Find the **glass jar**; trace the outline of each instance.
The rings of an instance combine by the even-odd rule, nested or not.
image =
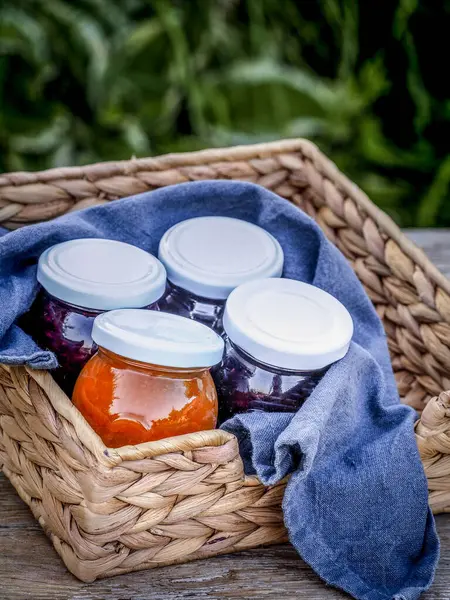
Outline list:
[[[165,296],[161,301],[161,310],[174,314],[195,320],[211,328],[221,335],[223,331],[222,320],[225,300],[212,299],[199,296],[195,294],[168,282]]]
[[[225,347],[225,354],[222,364],[214,372],[214,379],[220,402],[219,420],[221,424],[235,414],[260,410],[267,412],[296,412],[302,405],[326,372],[327,368],[308,371],[281,369],[259,362],[227,339]]]
[[[213,216],[195,218],[178,223],[167,231],[162,238],[159,247],[159,258],[166,268],[168,276],[168,285],[167,292],[161,303],[161,310],[193,319],[205,324],[222,334],[222,319],[225,302],[231,291],[244,282],[267,277],[281,277],[284,258],[281,246],[271,234],[254,224],[234,218]]]
[[[84,367],[76,383],[73,395],[73,402],[108,447],[131,445],[214,428],[217,420],[217,394],[209,369],[220,361],[223,353],[223,340],[209,328],[179,316],[159,312],[125,309],[102,314],[95,319],[92,336],[100,348]]]
[[[166,282],[165,269],[157,259],[143,250],[128,244],[111,240],[95,239],[80,239],[66,242],[52,246],[41,255],[38,265],[37,278],[43,288],[26,319],[27,329],[39,345],[55,353],[60,367],[53,372],[55,380],[70,397],[77,377],[82,368],[97,349],[91,335],[94,318],[105,311],[125,307],[137,307],[158,310],[158,301],[164,293]]]
[[[353,332],[352,319],[346,308],[335,298],[317,287],[290,279],[267,279],[242,285],[230,294],[226,305],[223,322],[226,335],[225,353],[222,363],[212,372],[219,397],[219,423],[239,413],[261,410],[267,412],[296,412],[321,380],[330,365],[343,357],[347,352]]]

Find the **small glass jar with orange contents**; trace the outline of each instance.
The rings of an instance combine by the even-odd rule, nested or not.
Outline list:
[[[73,395],[73,402],[108,447],[121,447],[199,431],[212,429],[216,426],[218,407],[216,390],[209,369],[221,361],[224,344],[220,336],[204,325],[177,315],[138,309],[121,309],[102,314],[95,319],[92,334],[93,339],[98,346],[98,351],[84,367],[76,383]]]

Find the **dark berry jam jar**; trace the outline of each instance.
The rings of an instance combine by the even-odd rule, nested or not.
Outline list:
[[[52,373],[62,389],[70,396],[81,369],[96,351],[97,347],[91,336],[94,318],[103,312],[119,308],[146,308],[159,310],[158,301],[164,293],[166,284],[165,268],[157,259],[145,251],[131,245],[111,240],[97,239],[80,239],[57,244],[44,252],[39,259],[37,278],[43,288],[26,319],[28,331],[40,346],[55,353],[60,367]]]
[[[160,304],[161,310],[193,319],[207,325],[222,334],[222,318],[226,300],[232,290],[245,282],[268,277],[281,277],[284,258],[281,246],[271,234],[254,224],[234,218],[213,216],[195,218],[178,223],[167,231],[161,240],[159,248],[159,258],[166,268],[168,280],[167,292]]]
[[[317,287],[290,279],[266,279],[242,285],[231,293],[227,301],[223,321],[226,338],[225,352],[222,364],[212,371],[219,398],[219,422],[222,423],[236,414],[251,411],[280,412],[296,412],[316,387],[331,364],[342,358],[347,352],[353,332],[352,319],[345,307],[335,298]]]
[[[235,345],[228,339],[226,343],[225,356],[220,367],[213,371],[215,384],[220,400],[220,419],[221,423],[238,413],[260,410],[267,412],[296,412],[311,393],[328,368],[309,371],[300,371],[281,369],[260,362]]]

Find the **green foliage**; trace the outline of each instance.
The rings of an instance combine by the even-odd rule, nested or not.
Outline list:
[[[450,225],[450,157],[447,140],[450,132],[450,102],[446,99],[445,73],[441,73],[429,45],[449,30],[449,1],[432,10],[417,0],[395,0],[385,5],[354,0],[318,0],[314,2],[267,0],[71,0],[3,0],[0,9],[0,170],[30,170],[177,151],[301,136],[312,139],[385,210],[404,226]]]

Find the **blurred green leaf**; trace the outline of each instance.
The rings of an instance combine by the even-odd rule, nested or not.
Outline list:
[[[230,84],[259,85],[282,85],[305,95],[316,103],[319,107],[326,108],[335,101],[335,93],[332,86],[323,80],[304,70],[277,64],[270,60],[263,59],[259,61],[253,61],[239,62],[223,74],[222,80]]]
[[[428,227],[436,224],[440,224],[437,218],[442,205],[449,202],[450,192],[450,156],[449,154],[441,164],[437,173],[430,187],[421,200],[419,206],[417,226]]]
[[[11,3],[10,7],[7,4],[0,8],[0,48],[4,49],[9,43],[11,48],[16,47],[25,58],[38,65],[42,65],[49,60],[49,51],[47,33],[39,21]]]
[[[145,50],[163,31],[161,23],[158,19],[154,18],[143,21],[136,25],[130,32],[123,45],[123,49],[127,56],[134,56]]]
[[[122,126],[124,138],[130,148],[135,154],[144,155],[150,152],[150,147],[148,138],[139,121],[130,117],[123,122]]]
[[[415,14],[419,7],[419,0],[400,0],[394,19],[393,30],[395,37],[403,42],[406,53],[409,63],[409,68],[407,72],[407,83],[410,94],[416,105],[417,111],[414,122],[417,131],[422,132],[426,125],[429,123],[431,114],[431,104],[430,97],[425,88],[420,70],[417,51],[414,38],[408,26],[410,18]]]
[[[430,145],[425,142],[418,143],[412,151],[401,150],[384,137],[381,125],[379,121],[373,118],[369,118],[361,122],[361,143],[362,149],[367,159],[373,162],[386,167],[405,167],[426,170],[433,161],[433,151]]]
[[[314,140],[368,194],[402,225],[450,225],[448,139],[450,132],[450,107],[444,73],[431,62],[430,36],[443,39],[450,24],[449,2],[436,6],[414,0],[395,0],[391,3],[371,3],[360,0],[319,0],[312,2],[265,0],[169,1],[161,0],[71,0],[3,0],[0,6],[0,160],[2,170],[28,170],[215,146],[259,142],[301,136]]]
[[[69,125],[69,118],[65,115],[56,115],[54,119],[48,124],[44,128],[40,128],[38,132],[14,136],[11,141],[11,147],[13,151],[20,153],[40,154],[47,153],[51,151],[61,144],[68,131]]]
[[[106,92],[104,88],[104,78],[108,67],[110,50],[110,43],[102,27],[89,15],[65,2],[57,0],[44,0],[43,7],[62,26],[66,29],[70,39],[75,45],[74,49],[87,57],[87,64],[85,84],[86,88],[86,94],[91,106],[95,107],[100,103],[101,99]]]

